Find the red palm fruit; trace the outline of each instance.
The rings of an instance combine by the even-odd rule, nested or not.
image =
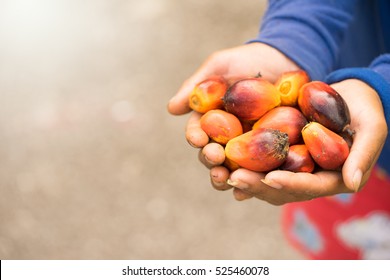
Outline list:
[[[343,164],[347,158],[349,154],[349,147],[346,141],[341,136],[325,127],[319,123],[315,122],[311,122],[303,128],[302,133],[303,139],[306,146],[309,152],[313,159],[318,165],[324,169],[329,170],[338,170]]]
[[[314,81],[309,83],[308,83],[301,87],[298,99],[298,104],[300,109],[309,121],[315,121],[338,133],[342,131],[348,127],[351,121],[349,110],[346,103],[340,94],[326,83],[319,81]]]
[[[305,117],[298,109],[291,107],[285,106],[281,106],[273,109],[268,112],[263,116],[253,125],[253,129],[260,128],[269,128],[276,129],[288,134],[289,142],[291,146],[298,143],[302,140],[301,135],[301,129],[308,123]]]
[[[243,133],[247,132],[253,129],[254,128],[252,128],[255,122],[256,121],[241,121],[241,124],[243,129]]]
[[[214,76],[202,81],[196,85],[192,91],[189,96],[189,105],[191,109],[200,113],[205,113],[210,110],[223,108],[223,103],[222,99],[226,92],[228,88],[228,83],[223,77],[219,76]]]
[[[306,72],[302,70],[295,71],[291,71],[283,73],[275,83],[275,87],[279,90],[281,99],[281,106],[296,106],[298,98],[299,93],[299,89],[306,83],[310,82],[310,78]]]
[[[289,171],[294,172],[306,172],[310,173],[314,170],[315,164],[307,148],[304,144],[299,144],[301,145],[294,145],[289,147],[289,150],[285,162],[281,165],[280,169]]]
[[[239,119],[235,116],[225,111],[218,109],[207,111],[200,119],[200,124],[202,129],[211,139],[220,144],[224,145],[231,139],[243,133],[242,125]]]
[[[225,110],[237,116],[241,120],[250,121],[259,119],[262,116],[268,111],[280,105],[280,95],[274,85],[266,80],[261,78],[247,78],[240,80],[230,86],[223,99]]]
[[[353,143],[353,139],[355,132],[354,130],[350,129],[349,125],[347,128],[342,131],[343,132],[338,133],[340,136],[344,138],[344,139],[347,143],[350,149]]]
[[[288,135],[278,130],[261,128],[252,130],[233,139],[228,142],[225,148],[226,157],[242,167],[253,171],[264,172],[272,170],[280,166],[286,158],[289,146],[288,139]]]

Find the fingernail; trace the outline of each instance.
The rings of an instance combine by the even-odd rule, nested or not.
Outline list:
[[[212,165],[216,165],[216,162],[215,162],[211,160],[204,154],[204,157],[207,162]]]
[[[197,148],[199,148],[194,144],[193,144],[188,138],[187,141],[192,147]]]
[[[282,185],[281,185],[277,183],[272,180],[264,178],[265,179],[261,179],[261,182],[269,186],[270,187],[277,189],[282,189]]]
[[[227,181],[227,185],[228,184],[234,187],[238,185],[238,182],[236,181],[234,181],[230,179],[228,179]]]
[[[187,142],[193,147],[196,148],[200,148],[199,145],[194,144],[194,142],[198,142],[196,136],[192,135],[187,135],[186,138]]]
[[[235,187],[239,189],[245,189],[249,188],[249,185],[245,183],[238,181],[234,181],[230,179],[228,179],[227,181],[227,185],[228,184],[231,186]]]
[[[221,187],[225,185],[226,183],[227,182],[223,182],[213,181],[213,184],[217,187]]]
[[[220,181],[220,179],[218,175],[209,174],[211,175],[210,178],[212,182],[213,185],[217,187],[221,187],[227,184],[227,182],[225,181]]]
[[[360,190],[360,186],[362,178],[363,175],[361,170],[359,169],[354,173],[352,183],[353,183],[353,187],[355,191],[356,192]]]

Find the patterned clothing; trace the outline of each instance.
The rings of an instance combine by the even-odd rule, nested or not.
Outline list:
[[[366,185],[360,192],[352,194],[343,194],[320,198],[305,202],[291,203],[283,206],[282,223],[283,230],[289,242],[309,259],[390,259],[390,177],[384,170],[377,167],[373,170],[372,175]]]

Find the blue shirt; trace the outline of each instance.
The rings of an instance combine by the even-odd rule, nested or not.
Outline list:
[[[249,42],[262,42],[274,47],[282,52],[308,73],[312,80],[322,80],[328,83],[333,83],[350,78],[356,78],[365,82],[377,91],[381,99],[385,114],[386,120],[390,128],[390,1],[384,0],[369,1],[365,0],[270,0],[261,24],[260,31],[256,39]],[[390,172],[390,137],[388,137],[378,162],[380,166]]]

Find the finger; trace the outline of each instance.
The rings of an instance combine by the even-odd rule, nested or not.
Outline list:
[[[265,192],[269,189],[260,181],[264,178],[264,174],[252,171],[242,168],[240,168],[233,172],[230,177],[227,183],[233,186],[237,189],[239,189],[243,192],[252,195],[250,197],[255,196],[261,199],[268,195]]]
[[[199,159],[206,167],[210,168],[214,166],[221,165],[225,160],[225,154],[223,146],[217,143],[210,143],[205,146],[199,152]]]
[[[344,184],[341,173],[336,171],[320,171],[312,174],[303,172],[295,173],[287,171],[276,170],[271,172],[266,175],[262,182],[274,189],[282,190],[287,193],[292,194],[299,200],[305,200],[339,193],[346,192],[352,192]]]
[[[342,169],[344,180],[347,187],[355,192],[360,190],[369,176],[370,172],[378,158],[383,147],[386,136],[383,132],[383,128],[367,126],[363,129],[359,130],[356,134],[348,157]],[[372,133],[373,130],[377,133]]]
[[[186,138],[190,145],[197,148],[201,148],[205,146],[209,141],[209,137],[207,135],[201,128],[200,124],[200,120],[201,114],[196,112],[193,112],[190,117],[187,124],[186,129]]]
[[[360,80],[350,79],[332,85],[344,98],[348,103],[351,113],[352,120],[351,125],[356,132],[349,155],[343,167],[342,172],[345,184],[350,189],[354,191],[360,190],[367,180],[374,164],[377,160],[383,147],[387,134],[387,127],[383,112],[383,108],[379,97],[375,91],[368,85]]]
[[[227,183],[230,173],[228,169],[222,166],[217,166],[210,169],[210,178],[212,186],[217,190],[227,190],[232,188],[233,187],[227,184]]]
[[[229,178],[228,183],[241,191],[239,194],[240,196],[237,195],[236,199],[240,199],[245,196],[241,193],[245,193],[247,198],[254,197],[265,201],[274,205],[281,205],[287,202],[293,201],[297,200],[289,194],[274,188],[271,188],[262,182],[264,178],[264,174],[256,172],[241,168],[233,172]]]
[[[180,88],[177,94],[169,100],[168,107],[168,112],[174,115],[181,115],[190,112],[191,110],[189,106],[189,95],[193,88],[195,87],[196,83],[193,79],[188,79],[190,80],[186,80]]]
[[[168,104],[168,110],[171,114],[178,115],[187,113],[191,110],[189,106],[189,95],[196,85],[200,82],[204,80],[208,77],[215,74],[215,67],[218,67],[212,61],[212,56],[210,56],[196,72],[188,79],[184,82],[180,88],[175,96],[171,98]]]
[[[243,190],[250,191],[251,193],[255,193],[258,189],[257,190],[257,186],[261,181],[264,177],[264,174],[252,171],[247,169],[241,168],[233,172],[230,177],[228,181],[228,183],[235,187],[240,189]]]
[[[241,201],[249,199],[253,197],[253,195],[246,192],[238,188],[233,188],[233,194],[234,198],[238,201]]]

